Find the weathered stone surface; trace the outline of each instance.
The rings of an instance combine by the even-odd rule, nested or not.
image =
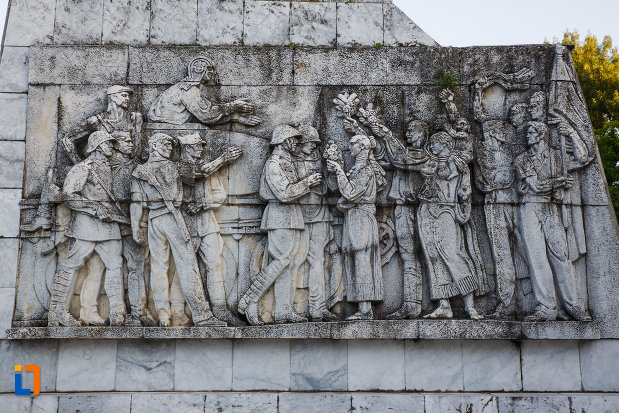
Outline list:
[[[319,411],[326,412],[345,412],[350,411],[351,403],[351,395],[344,393],[281,393],[279,396],[278,411],[284,413],[310,413]]]
[[[387,70],[387,52],[383,49],[300,49],[295,51],[294,58],[294,85],[379,85],[385,83]],[[357,70],[357,62],[363,62],[369,70]]]
[[[273,393],[256,392],[258,393],[215,393],[207,394],[205,404],[205,413],[244,413],[248,411],[259,413],[276,413],[278,410],[278,393]]]
[[[582,386],[585,391],[619,391],[619,376],[615,367],[619,364],[619,340],[599,340],[597,341],[587,341],[580,343],[580,365],[582,377]]]
[[[131,394],[102,394],[100,395],[93,395],[59,396],[59,401],[58,412],[65,412],[96,413],[103,411],[119,413],[129,413],[131,410]]]
[[[244,3],[242,0],[231,0],[227,1],[213,0],[198,0],[198,23],[197,42],[199,45],[210,46],[241,45],[243,38],[243,15]]]
[[[4,46],[29,46],[36,43],[47,44],[52,42],[54,31],[54,21],[56,0],[43,0],[34,2],[27,0],[13,0],[11,4],[6,30],[6,35],[4,41]]]
[[[0,396],[0,404],[6,412],[17,413],[29,413],[31,405],[31,397],[18,397],[13,394],[4,394]]]
[[[571,412],[570,401],[567,396],[559,396],[539,394],[540,395],[528,396],[519,396],[515,397],[503,396],[499,397],[499,412],[516,413],[526,411],[535,411],[552,413],[567,412]]]
[[[184,394],[174,393],[144,394],[137,393],[132,395],[131,402],[131,413],[165,413],[173,411],[180,411],[190,413],[204,413],[205,396],[201,394]]]
[[[405,352],[406,390],[435,391],[460,391],[464,390],[463,377],[462,350],[460,341],[443,341],[435,340],[413,341],[407,340]]]
[[[288,390],[290,386],[290,342],[286,340],[275,341],[271,340],[253,340],[251,341],[238,341],[234,343],[233,360],[233,370],[232,389],[237,390]]]
[[[90,47],[77,47],[57,46],[55,47],[33,47],[30,51],[29,76],[29,83],[34,84],[103,84],[107,85],[117,83],[126,84],[127,66],[127,48],[120,46]]]
[[[386,50],[387,66],[387,72],[386,79],[387,84],[424,85],[436,85],[435,74],[440,69],[453,71],[456,77],[460,78],[459,69],[460,50],[453,48],[437,48],[422,46],[415,47],[397,48],[389,48]]]
[[[404,341],[353,340],[348,342],[348,386],[349,390],[403,390],[405,386],[404,357]]]
[[[9,334],[10,338],[19,340],[26,339],[46,339],[50,338],[63,339],[71,338],[82,339],[109,339],[113,340],[121,338],[132,339],[145,337],[144,328],[140,327],[91,327],[36,327],[14,328],[10,329]],[[168,336],[162,336],[158,338],[168,338]]]
[[[23,93],[28,91],[28,64],[29,48],[25,47],[11,47],[5,46],[2,55],[2,60],[0,64],[0,92],[14,92]]]
[[[61,44],[101,44],[102,28],[103,0],[85,0],[78,2],[70,0],[57,0],[56,5],[55,25],[54,34],[54,42]]]
[[[268,325],[260,328],[252,327],[242,327],[235,329],[235,338],[255,338],[260,339],[265,338],[296,338],[300,337],[317,338],[331,338],[331,326],[324,323],[297,323],[295,324],[288,324]]]
[[[107,44],[127,44],[134,45],[147,43],[149,39],[150,17],[151,12],[150,3],[146,2],[118,0],[110,0],[103,3],[103,12],[102,43]]]
[[[141,337],[152,339],[200,339],[223,338],[235,338],[235,331],[233,328],[221,327],[210,327],[206,328],[200,327],[152,327],[142,329]]]
[[[150,43],[155,44],[182,45],[190,45],[196,43],[197,20],[197,0],[153,0],[151,3],[152,17],[150,29]]]
[[[595,394],[577,395],[574,394],[570,395],[571,405],[572,412],[585,413],[593,412],[606,413],[613,413],[619,410],[619,395],[601,394]]]
[[[354,411],[365,412],[420,413],[425,413],[424,406],[425,404],[423,395],[407,394],[371,393],[352,393],[352,408]]]
[[[0,93],[0,116],[3,120],[2,124],[0,127],[0,138],[3,140],[25,140],[26,124],[25,122],[27,110],[27,95],[23,94],[18,94]]]
[[[383,25],[383,5],[372,3],[354,3],[337,3],[337,41],[338,45],[347,47],[354,46],[374,46],[384,44]]]
[[[19,224],[20,210],[19,203],[21,199],[21,190],[15,189],[0,189],[0,211],[3,211],[0,217],[0,237],[9,237],[13,238],[18,236],[19,232]]]
[[[478,413],[499,413],[498,403],[500,397],[492,395],[425,395],[425,413],[459,413],[463,412]]]
[[[31,413],[58,413],[58,396],[54,395],[39,395],[32,400]]]
[[[250,1],[245,3],[245,10],[243,40],[244,46],[284,46],[290,43],[289,31],[290,9],[290,3],[279,1]]]
[[[23,172],[23,167],[25,152],[25,146],[24,142],[6,141],[0,141],[0,188],[22,188]]]
[[[523,391],[577,391],[581,389],[580,369],[578,343],[574,341],[536,341],[528,340],[522,342],[521,350]]]
[[[15,238],[4,238],[0,240],[0,262],[4,265],[0,269],[0,288],[14,288],[16,283],[17,265],[19,249],[19,240]]]
[[[155,342],[135,340],[126,340],[118,343],[118,351],[116,365],[116,376],[115,389],[119,391],[151,391],[156,390],[161,391],[172,390],[174,386],[174,341],[159,341]]]
[[[58,370],[56,387],[57,391],[113,391],[116,372],[116,366],[117,346],[116,341],[108,341],[90,340],[84,341],[73,340],[59,342]],[[88,403],[90,399],[84,399],[84,403]],[[60,405],[64,403],[61,398]]]
[[[470,320],[419,320],[419,337],[426,339],[443,339],[447,338],[456,339],[472,339],[477,338],[500,339],[515,339],[520,337],[521,332],[520,323],[512,322],[485,320],[481,322]]]
[[[197,56],[204,56],[212,60],[217,67],[222,69],[218,70],[219,79],[222,85],[286,85],[291,83],[292,75],[292,51],[288,48],[271,48],[267,49],[249,48],[217,48],[206,51],[200,48],[190,47],[174,48],[130,47],[130,53],[129,82],[133,84],[170,84],[181,80],[186,76],[187,66],[190,60]]]
[[[333,47],[336,43],[336,26],[337,22],[336,13],[336,3],[304,2],[291,2],[290,27],[290,40],[291,44],[302,46],[326,46]]]
[[[572,339],[576,340],[581,339],[596,339],[600,337],[600,328],[597,322],[584,322],[562,321],[560,322],[529,323],[525,322],[521,324],[522,330],[522,336],[529,339],[552,339],[565,340]]]
[[[179,391],[222,390],[231,390],[232,386],[232,342],[228,340],[189,340],[187,341],[177,341],[175,347],[174,380],[174,390]]]
[[[342,341],[310,340],[303,341],[294,339],[291,343],[291,391],[313,391],[317,390],[330,391],[344,391],[348,389],[347,382],[347,343]]]
[[[13,314],[15,299],[15,288],[0,288],[0,338],[5,338],[7,336],[6,330],[11,326],[11,322]]]
[[[4,373],[0,378],[0,392],[5,392],[12,393],[15,387],[14,376],[14,365],[19,364],[34,364],[39,365],[41,369],[40,382],[40,392],[53,392],[56,388],[56,376],[58,360],[58,341],[19,341],[5,340],[0,343],[0,367]]]
[[[519,391],[522,387],[520,365],[520,350],[510,341],[490,340],[486,341],[462,341],[462,347],[464,391]]]
[[[437,46],[438,44],[426,33],[418,26],[401,10],[390,2],[384,5],[384,42],[385,46],[413,46],[418,45]]]

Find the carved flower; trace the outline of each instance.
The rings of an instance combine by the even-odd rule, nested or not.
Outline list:
[[[336,106],[337,114],[338,117],[351,117],[358,109],[360,104],[360,100],[355,93],[350,94],[347,92],[341,92],[333,101]]]

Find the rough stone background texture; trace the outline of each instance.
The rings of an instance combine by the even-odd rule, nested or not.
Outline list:
[[[461,82],[456,99],[469,102],[468,84],[486,68],[510,72],[527,66],[537,72],[533,84],[540,88],[551,67],[550,47],[542,46],[458,49],[426,47],[438,45],[389,1],[362,1],[154,0],[147,2],[116,0],[12,0],[0,66],[0,255],[0,337],[4,337],[13,315],[19,242],[20,199],[40,192],[40,184],[28,177],[41,176],[52,141],[48,138],[102,108],[105,88],[114,83],[129,84],[139,93],[143,112],[155,96],[170,84],[183,77],[188,58],[200,53],[212,56],[220,69],[223,96],[241,91],[261,105],[281,99],[297,103],[285,110],[299,117],[331,99],[345,87],[353,88],[366,98],[410,108],[411,113],[398,113],[395,132],[401,135],[402,119],[437,106],[433,75],[436,68],[454,67]],[[0,393],[2,412],[122,411],[168,411],[172,406],[188,412],[293,411],[331,411],[510,412],[514,411],[619,412],[619,340],[401,340],[269,340],[229,339],[207,340],[72,340],[5,340],[0,343]],[[619,244],[601,236],[616,227],[598,165],[593,165],[582,179],[589,183],[585,211],[589,252],[587,265],[600,270],[588,273],[591,312],[599,319],[602,337],[619,337],[616,315],[619,280]],[[34,398],[13,396],[13,364],[40,364],[42,394]],[[264,137],[283,116],[275,107],[264,114],[265,123],[254,132]],[[75,102],[74,111],[58,123],[57,101]],[[21,166],[25,158],[28,168],[24,177]]]

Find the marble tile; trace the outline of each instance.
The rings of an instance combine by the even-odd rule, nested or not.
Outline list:
[[[425,413],[499,413],[498,403],[500,397],[492,395],[457,395],[453,394],[445,395],[431,395],[427,394],[425,397]]]
[[[384,43],[383,26],[383,5],[374,3],[337,3],[337,42],[338,46],[350,47],[351,46],[372,46]]]
[[[31,413],[58,413],[58,395],[40,395],[32,399]]]
[[[520,364],[520,351],[512,341],[500,340],[471,340],[462,342],[462,348],[464,387],[465,391],[518,391],[522,389]]]
[[[290,3],[279,1],[246,1],[245,8],[243,42],[245,46],[286,46],[290,44],[289,29],[289,25]]]
[[[578,342],[574,341],[548,340],[546,341],[528,340],[522,342],[521,350],[523,391],[581,391],[581,378],[579,358]]]
[[[23,175],[24,169],[25,143],[20,141],[0,141],[0,188],[22,188]]]
[[[29,47],[11,47],[5,46],[2,55],[2,59],[0,65],[0,92],[24,93],[28,91],[28,65]]]
[[[619,375],[617,369],[619,365],[619,340],[613,339],[585,341],[580,343],[580,365],[581,369],[583,390],[588,391],[619,391]]]
[[[0,125],[0,140],[25,140],[27,107],[27,94],[0,93],[0,118],[4,120]]]
[[[323,340],[292,340],[291,345],[291,390],[298,391],[324,390],[335,391],[347,390],[347,343],[343,341]]]
[[[251,393],[231,393],[223,392],[221,393],[210,393],[206,395],[205,408],[205,413],[244,413],[248,412],[257,413],[278,413],[278,394],[261,392]]]
[[[119,342],[118,346],[115,390],[120,391],[164,391],[173,390],[174,386],[174,341],[123,340]]]
[[[215,0],[198,0],[198,18],[197,41],[199,45],[209,46],[240,45],[243,39],[243,25],[244,13],[243,15],[244,3],[242,0],[229,0],[225,1]]]
[[[64,395],[59,395],[58,412],[100,413],[101,412],[126,413],[130,413],[131,409],[131,394],[111,394],[92,395],[74,395],[70,396]]]
[[[56,0],[40,0],[36,1],[26,0],[12,0],[6,30],[6,34],[4,40],[4,46],[28,46],[39,43],[44,44],[48,44],[52,42],[54,30],[54,21]]]
[[[0,211],[3,211],[0,215],[0,237],[16,238],[19,234],[19,230],[20,214],[21,213],[19,204],[21,200],[21,189],[0,189]]]
[[[0,377],[0,392],[14,392],[14,365],[19,364],[23,365],[30,364],[39,365],[41,369],[40,384],[40,392],[53,392],[56,388],[56,376],[58,361],[58,341],[50,340],[35,340],[31,341],[21,340],[3,340],[0,344],[0,371],[4,372]]]
[[[132,395],[131,406],[131,413],[166,413],[176,411],[186,413],[203,413],[205,396],[201,394],[186,394],[170,393],[144,394],[136,393]]]
[[[405,354],[406,390],[431,391],[463,391],[463,375],[461,342],[457,340],[421,340],[419,341],[406,341]]]
[[[150,40],[151,44],[189,45],[196,43],[197,18],[197,0],[151,0],[152,18],[150,30]]]
[[[57,0],[56,5],[56,10],[54,34],[54,43],[63,44],[101,44],[102,26],[103,0],[84,0],[80,1],[68,0]]]
[[[17,270],[17,265],[19,250],[19,240],[16,238],[0,238],[0,261],[3,265],[0,269],[0,288],[14,288],[16,284]]]
[[[118,0],[105,0],[103,6],[102,42],[105,44],[126,44],[135,45],[146,44],[149,38],[150,16],[150,2]]]
[[[570,395],[572,410],[575,413],[587,413],[591,412],[600,413],[615,413],[619,411],[619,395],[613,394],[601,394],[596,394]]]
[[[337,22],[336,3],[304,2],[291,2],[290,27],[290,42],[295,45],[306,46],[324,46],[333,47],[336,43],[336,26]]]
[[[425,413],[424,408],[424,399],[423,395],[409,394],[369,393],[352,393],[352,409],[354,412],[385,413]]]
[[[288,390],[290,386],[290,342],[286,340],[246,340],[234,342],[233,357],[233,381],[232,386],[234,390]]]
[[[231,390],[232,386],[232,342],[228,340],[176,340],[174,372],[175,391],[192,391]]]
[[[559,413],[570,412],[574,411],[570,407],[570,400],[568,396],[564,395],[558,395],[536,394],[537,395],[525,396],[520,395],[513,397],[507,395],[499,397],[499,411],[502,413],[539,412],[550,413]]]
[[[60,342],[56,391],[113,391],[116,371],[117,342],[113,340],[71,340]]]
[[[426,33],[401,10],[396,6],[390,3],[384,5],[384,42],[385,46],[412,46],[417,45],[438,46],[438,43]]]
[[[279,407],[278,411],[281,413],[303,413],[328,412],[339,413],[350,412],[351,402],[351,395],[344,393],[279,393]]]
[[[15,299],[15,288],[0,288],[0,338],[6,338],[6,329],[11,328],[14,309]]]
[[[404,390],[405,386],[404,357],[404,342],[387,340],[350,340],[348,344],[348,390]]]
[[[13,394],[0,394],[0,405],[4,411],[12,413],[29,413],[31,405],[31,397],[20,397]]]

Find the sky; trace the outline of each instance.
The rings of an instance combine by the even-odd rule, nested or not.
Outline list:
[[[433,0],[393,0],[416,24],[443,46],[506,45],[542,43],[546,40],[560,39],[565,29],[578,30],[583,36],[589,32],[601,39],[605,35],[611,35],[615,45],[619,45],[619,0]],[[4,24],[8,0],[0,0],[0,26]]]

